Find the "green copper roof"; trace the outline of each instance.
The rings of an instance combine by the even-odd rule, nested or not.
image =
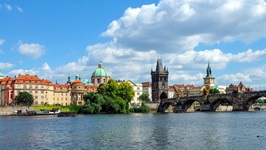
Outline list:
[[[208,63],[208,66],[206,70],[207,75],[205,76],[208,77],[210,77],[208,78],[212,77],[212,73],[209,61]]]
[[[1,71],[0,73],[0,77],[4,77],[3,73]]]
[[[109,76],[109,73],[103,68],[98,68],[93,72],[92,76]]]
[[[107,77],[105,76],[109,77],[110,76],[108,72],[103,68],[102,64],[101,62],[98,66],[98,67],[92,74],[92,76],[102,76]]]

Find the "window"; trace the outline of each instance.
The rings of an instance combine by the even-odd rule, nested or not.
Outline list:
[[[27,85],[25,84],[24,83],[23,88],[27,88]]]
[[[44,99],[44,96],[41,96],[41,99]]]
[[[106,81],[106,79],[103,79],[104,84]]]
[[[38,99],[38,96],[35,96],[35,99]]]
[[[35,90],[35,93],[38,93],[38,90]]]
[[[97,83],[100,83],[100,79],[98,77],[97,79]]]
[[[41,90],[42,95],[44,92],[44,90]]]

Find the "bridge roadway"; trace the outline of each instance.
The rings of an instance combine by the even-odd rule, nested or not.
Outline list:
[[[189,107],[196,101],[201,105],[201,111],[215,111],[217,107],[221,104],[225,104],[228,105],[233,106],[233,111],[248,111],[249,107],[259,98],[263,96],[266,97],[266,90],[263,91],[253,91],[240,93],[238,92],[234,92],[231,94],[211,94],[199,96],[195,96],[179,97],[168,99],[162,99],[158,108],[158,112],[165,112],[165,110],[170,106],[174,107],[173,108],[173,112],[186,112]]]

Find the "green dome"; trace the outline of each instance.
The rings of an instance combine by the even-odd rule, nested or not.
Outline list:
[[[101,76],[105,77],[109,77],[110,76],[108,72],[103,68],[102,63],[101,62],[98,66],[98,68],[92,73],[92,77],[97,76],[101,77]]]
[[[3,73],[0,72],[0,77],[4,77]]]

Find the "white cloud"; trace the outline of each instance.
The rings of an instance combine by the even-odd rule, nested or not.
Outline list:
[[[21,43],[20,41],[18,48],[18,50],[20,53],[21,54],[31,57],[34,59],[36,59],[40,57],[45,54],[45,47],[42,45],[34,43]]]
[[[8,69],[14,67],[14,64],[13,64],[6,62],[0,62],[0,69]]]
[[[183,50],[191,50],[200,43],[205,43],[210,44],[223,41],[226,42],[230,42],[238,40],[248,43],[265,36],[266,32],[265,26],[266,12],[266,2],[263,0],[256,0],[252,1],[246,0],[239,1],[235,0],[214,1],[204,0],[200,1],[190,0],[183,1],[165,0],[161,0],[158,5],[153,4],[149,5],[144,5],[139,8],[128,8],[124,13],[122,17],[110,23],[107,30],[101,35],[111,37],[115,40],[114,41],[123,46],[135,49],[136,50],[147,50],[152,49],[164,52],[177,52]]]
[[[31,69],[29,70],[19,69],[15,69],[17,70],[13,70],[8,73],[9,76],[15,76],[28,74],[33,75],[37,74],[35,73],[37,72]]]
[[[12,9],[12,6],[8,4],[5,4],[6,9],[9,11],[13,10]]]
[[[220,84],[226,85],[227,86],[232,83],[233,84],[237,84],[241,82],[245,82],[248,83],[252,82],[252,79],[249,74],[245,73],[237,73],[235,74],[225,74],[218,77],[217,78],[216,80],[218,80]]]

